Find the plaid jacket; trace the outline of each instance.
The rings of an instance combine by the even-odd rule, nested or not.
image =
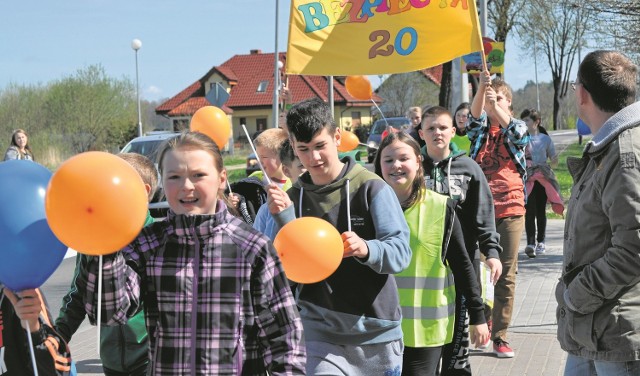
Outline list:
[[[295,302],[280,262],[270,241],[263,235],[229,213],[222,202],[218,201],[217,214],[196,216],[176,215],[170,211],[166,220],[149,226],[127,247],[117,254],[104,256],[103,277],[102,323],[109,325],[123,324],[136,311],[139,304],[144,301],[147,325],[150,339],[150,375],[264,375],[267,370],[272,375],[293,375],[304,374],[306,359],[301,323]],[[86,283],[85,307],[92,324],[96,321],[98,257],[91,257],[91,261],[77,283]]]

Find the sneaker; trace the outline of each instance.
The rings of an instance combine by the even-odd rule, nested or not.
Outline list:
[[[530,258],[535,258],[536,256],[536,246],[530,244],[525,247],[525,254]]]
[[[538,243],[535,248],[535,253],[539,255],[545,254],[545,244],[541,242],[542,243]]]
[[[500,358],[512,358],[514,357],[514,353],[513,349],[509,346],[508,342],[501,340],[503,339],[497,338],[499,339],[494,340],[493,350],[497,357]]]

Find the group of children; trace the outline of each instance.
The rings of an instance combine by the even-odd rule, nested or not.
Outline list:
[[[105,361],[105,374],[136,374],[297,375],[424,375],[468,373],[468,323],[472,324],[470,342],[480,347],[494,341],[494,348],[505,345],[508,306],[496,296],[493,332],[488,326],[478,274],[481,253],[490,270],[497,291],[502,280],[516,272],[512,258],[503,258],[505,246],[495,226],[494,198],[510,194],[509,202],[524,206],[523,187],[486,182],[486,163],[493,161],[499,178],[523,180],[518,157],[528,141],[525,124],[511,118],[501,101],[506,101],[504,89],[499,84],[492,87],[485,76],[467,121],[473,159],[451,151],[450,144],[457,131],[452,115],[442,107],[433,107],[423,113],[418,131],[424,147],[404,132],[390,134],[380,143],[373,174],[350,158],[339,159],[337,148],[342,141],[328,104],[316,98],[298,103],[287,113],[287,129],[270,129],[261,133],[254,142],[266,176],[259,176],[267,195],[262,206],[247,220],[223,199],[228,177],[216,143],[201,133],[185,133],[166,142],[158,153],[158,167],[170,210],[165,220],[148,224],[134,241],[116,254],[103,256],[103,292],[98,291],[98,257],[80,256],[71,291],[65,300],[56,324],[62,343],[69,340],[86,314],[93,324],[121,326],[147,355],[145,362],[133,362],[127,370],[113,368]],[[301,216],[317,216],[331,223],[341,233],[345,255],[337,270],[325,280],[311,284],[298,284],[288,280],[271,241],[283,225]],[[103,330],[101,346],[103,360],[126,341]],[[140,172],[149,190],[154,191],[153,173]],[[97,324],[98,308],[103,321]],[[489,122],[483,108],[496,123]],[[510,147],[501,154],[500,145]]]

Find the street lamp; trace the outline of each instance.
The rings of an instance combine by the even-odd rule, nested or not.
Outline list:
[[[138,51],[142,46],[142,42],[138,39],[133,39],[131,46],[135,53],[136,80],[136,89],[137,103],[138,125],[138,135],[141,136],[143,135],[142,128],[141,114],[140,95],[139,83],[138,66]]]
[[[274,39],[275,43],[274,54],[274,79],[273,106],[272,110],[273,116],[273,127],[278,129],[279,125],[279,115],[278,111],[279,97],[279,74],[282,64],[279,59],[278,44],[278,32],[279,22],[278,18],[279,6],[279,2],[280,1],[276,0],[275,5],[275,26]]]

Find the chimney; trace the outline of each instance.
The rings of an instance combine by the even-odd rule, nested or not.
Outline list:
[[[253,55],[261,54],[263,52],[259,49],[252,49],[251,51],[250,49],[250,54]]]

